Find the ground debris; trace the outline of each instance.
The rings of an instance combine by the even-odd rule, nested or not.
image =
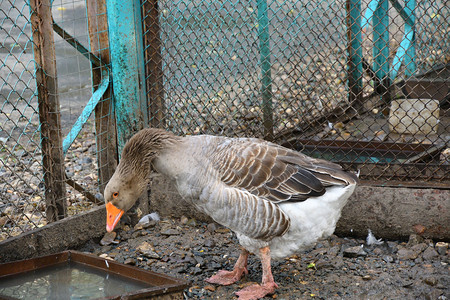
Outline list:
[[[364,299],[371,294],[373,299],[439,299],[450,299],[450,283],[448,246],[424,239],[419,236],[412,236],[409,243],[388,240],[378,245],[366,245],[364,240],[338,237],[333,235],[330,239],[319,242],[311,249],[299,253],[283,260],[272,260],[273,277],[279,286],[274,295],[268,296],[263,299],[312,299]],[[221,270],[232,270],[241,249],[235,235],[220,225],[193,220],[189,225],[180,219],[162,218],[161,222],[150,228],[135,229],[128,226],[122,226],[117,231],[120,243],[101,247],[98,243],[90,243],[90,252],[103,255],[103,257],[168,275],[187,280],[192,286],[184,291],[187,299],[236,299],[235,292],[244,287],[261,281],[261,267],[259,259],[253,255],[249,256],[248,267],[249,273],[236,283],[228,286],[219,286],[208,284],[204,280]],[[92,250],[92,244],[98,247]]]

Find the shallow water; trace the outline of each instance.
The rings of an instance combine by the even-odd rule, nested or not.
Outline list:
[[[151,287],[150,285],[137,281],[132,280],[115,274],[109,273],[76,263],[70,262],[29,272],[6,279],[0,280],[0,298],[3,296],[21,299],[91,299],[115,296]]]

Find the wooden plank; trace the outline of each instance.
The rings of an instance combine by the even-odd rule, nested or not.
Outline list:
[[[147,90],[147,102],[149,113],[150,125],[154,127],[165,128],[165,117],[166,109],[164,99],[163,72],[162,67],[161,40],[160,34],[159,13],[158,0],[148,0],[142,2],[143,29],[145,69],[145,79]]]
[[[50,0],[30,0],[31,18],[34,56],[36,63],[36,79],[38,92],[39,108],[39,116],[41,128],[41,141],[44,179],[45,185],[46,217],[49,222],[60,220],[66,216],[66,195],[64,165],[61,131],[60,106],[57,90],[57,75],[51,12]]]
[[[116,125],[114,113],[111,89],[111,84],[95,109],[95,126],[97,141],[97,150],[98,168],[99,188],[102,193],[104,188],[111,177],[117,164],[117,148]],[[108,32],[106,10],[106,4],[104,0],[100,1],[94,0],[87,0],[88,28],[90,40],[90,45],[91,51],[97,56],[101,58],[102,62],[109,64],[110,62]],[[92,70],[93,90],[97,89],[102,79],[102,74],[105,70],[105,67],[98,68],[92,65]]]

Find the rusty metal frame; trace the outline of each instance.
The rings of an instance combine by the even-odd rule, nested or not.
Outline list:
[[[142,282],[151,285],[152,287],[121,295],[116,296],[107,299],[148,299],[155,296],[167,295],[181,291],[188,287],[188,283],[186,281],[162,274],[123,264],[110,260],[103,259],[91,254],[87,254],[80,252],[71,250],[55,254],[31,259],[0,264],[0,280],[17,275],[51,266],[72,262],[90,267],[99,270]]]

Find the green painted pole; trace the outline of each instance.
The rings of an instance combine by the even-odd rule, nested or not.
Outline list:
[[[110,47],[112,72],[113,90],[113,94],[115,102],[115,111],[117,126],[117,135],[119,151],[119,156],[125,143],[134,133],[147,126],[148,123],[147,102],[145,98],[145,81],[143,48],[142,37],[142,32],[141,9],[139,0],[106,0],[107,6],[108,27]]]
[[[258,18],[258,33],[260,48],[261,83],[262,105],[264,133],[264,138],[268,140],[273,140],[273,118],[272,95],[271,63],[270,58],[271,55],[270,46],[269,23],[267,1],[265,0],[257,0]]]

